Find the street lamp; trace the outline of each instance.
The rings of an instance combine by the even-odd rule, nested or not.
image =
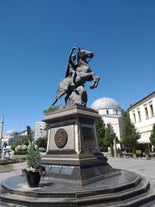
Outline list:
[[[1,117],[0,130],[0,135],[1,145],[1,149],[2,147],[2,141],[3,135],[3,131],[4,117],[4,113]]]

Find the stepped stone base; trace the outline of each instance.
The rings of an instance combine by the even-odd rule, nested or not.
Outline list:
[[[9,207],[9,203],[18,205],[25,206],[41,207],[45,205],[47,207],[115,207],[137,207],[142,205],[147,207],[147,203],[155,199],[155,194],[154,189],[147,180],[134,173],[126,171],[120,171],[120,173],[114,176],[110,177],[82,186],[71,184],[73,185],[65,183],[61,184],[57,182],[50,182],[43,178],[40,183],[39,188],[29,188],[25,178],[19,175],[11,178],[2,183],[1,190],[1,194],[0,199],[2,203],[6,203]]]

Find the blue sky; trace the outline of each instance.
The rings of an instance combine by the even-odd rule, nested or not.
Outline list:
[[[4,134],[9,130],[13,130],[22,131],[28,124],[34,129],[35,121],[41,121],[44,116],[43,111],[49,107],[54,99],[59,82],[64,78],[66,70],[69,53],[75,42],[78,47],[94,52],[94,57],[90,62],[90,67],[95,74],[100,76],[100,83],[96,89],[90,90],[89,87],[91,83],[87,82],[86,86],[88,95],[88,108],[97,99],[105,96],[113,98],[119,103],[121,107],[125,110],[132,104],[146,96],[155,90],[155,72],[155,0],[53,0],[0,0],[0,82],[1,88],[0,115],[4,114],[5,118],[4,129]]]

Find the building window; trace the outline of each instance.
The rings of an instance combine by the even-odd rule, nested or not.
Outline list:
[[[136,117],[135,113],[133,113],[134,123],[136,123]]]
[[[138,112],[138,119],[140,123],[141,121],[141,115],[140,110],[136,111]]]
[[[150,111],[150,116],[153,117],[154,115],[154,111],[152,103],[150,105],[149,103]]]
[[[106,111],[108,115],[109,113],[108,109],[107,111]]]
[[[119,111],[117,109],[116,111],[116,115],[119,115]]]
[[[144,110],[145,108],[145,118],[148,119],[149,118],[147,106],[145,106]]]

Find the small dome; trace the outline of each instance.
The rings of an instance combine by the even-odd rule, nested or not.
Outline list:
[[[121,108],[117,102],[117,101],[114,100],[114,99],[106,97],[102,97],[104,98],[100,98],[93,102],[93,105],[92,103],[91,108],[96,110],[105,109],[110,109],[121,110]]]

